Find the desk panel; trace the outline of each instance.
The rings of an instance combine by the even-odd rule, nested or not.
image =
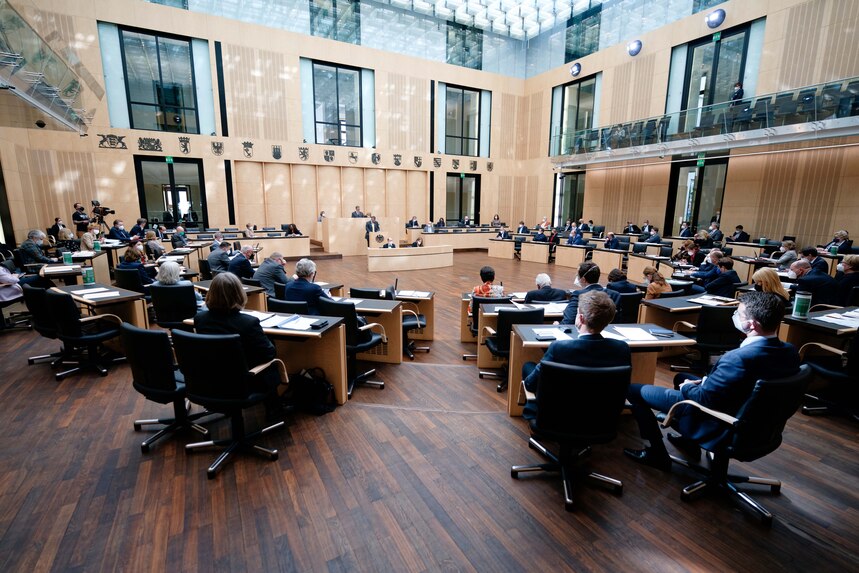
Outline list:
[[[368,249],[368,272],[401,271],[448,267],[453,266],[453,247],[449,245],[441,245],[410,248],[399,248],[395,249],[373,248]]]
[[[592,253],[592,261],[598,265],[602,274],[607,274],[614,269],[622,269],[623,259],[624,252],[622,252],[600,249],[595,249]]]
[[[568,267],[577,269],[581,263],[585,260],[587,253],[590,249],[586,246],[572,245],[565,245],[561,244],[556,247],[555,258],[555,265],[558,266]]]
[[[511,239],[504,240],[500,239],[489,239],[489,247],[488,256],[490,257],[506,259],[514,259],[515,246],[514,241]]]
[[[528,241],[521,244],[521,260],[540,263],[548,263],[550,246],[549,242],[534,242]]]
[[[448,229],[447,232],[423,233],[422,235],[425,246],[431,246],[450,245],[454,251],[458,250],[473,249],[489,249],[489,243],[497,234],[497,230],[493,229],[488,229],[484,231],[477,229],[470,231],[464,229],[455,231]]]

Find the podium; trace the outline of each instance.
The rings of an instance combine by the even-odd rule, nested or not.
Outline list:
[[[324,252],[336,252],[346,256],[367,255],[367,244],[364,237],[365,233],[365,224],[371,219],[367,218],[325,218],[322,223],[322,240]],[[370,240],[372,246],[380,246],[388,236],[399,242],[404,233],[404,228],[401,224],[399,217],[376,217],[381,229],[378,233],[371,233]],[[376,235],[383,235],[382,242],[376,242]]]

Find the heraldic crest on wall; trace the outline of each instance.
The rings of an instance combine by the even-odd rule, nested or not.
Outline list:
[[[359,157],[357,152],[352,151],[348,153],[348,159],[351,164],[353,164],[357,163]]]
[[[273,159],[278,160],[282,159],[282,147],[279,145],[272,145],[272,155]]]
[[[452,167],[454,170],[458,170],[460,166],[460,161],[457,159],[453,159],[452,162]]]
[[[96,134],[101,138],[98,145],[99,148],[114,149],[128,149],[128,148],[124,140],[126,136],[122,136],[111,134]]]
[[[422,165],[422,157],[420,156],[414,156],[414,159],[413,157],[415,167],[420,168]]]
[[[300,147],[298,148],[299,156],[300,160],[305,161],[307,161],[309,157],[309,148],[307,147]]]
[[[159,138],[140,137],[138,140],[138,150],[143,151],[159,152],[163,151],[161,141]]]
[[[433,160],[433,164],[435,168],[440,168],[442,164],[442,159],[439,157],[434,157]]]
[[[395,166],[400,166],[402,162],[402,155],[400,154],[394,154],[393,157]]]
[[[190,137],[178,137],[179,142],[180,152],[186,155],[190,153]]]
[[[242,143],[244,156],[247,158],[252,158],[253,156],[253,148],[254,144],[252,142],[246,141]]]
[[[223,142],[211,142],[211,150],[214,155],[219,156],[223,155],[224,150],[224,146]]]
[[[326,162],[333,162],[335,158],[335,151],[333,150],[325,150],[324,153],[323,157]]]

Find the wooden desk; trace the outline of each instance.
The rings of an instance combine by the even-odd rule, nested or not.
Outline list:
[[[248,301],[245,307],[248,310],[253,310],[263,312],[267,312],[267,300],[265,288],[260,287],[243,285]],[[209,289],[212,282],[211,280],[193,282],[195,288],[203,293],[204,298]]]
[[[627,262],[627,275],[629,280],[636,281],[642,278],[645,267],[650,266],[659,269],[660,263],[664,261],[670,261],[670,259],[641,254],[635,254],[631,253],[628,257]],[[668,272],[669,277],[672,272]]]
[[[489,241],[497,235],[497,230],[490,228],[479,228],[443,228],[438,230],[434,233],[422,233],[424,246],[429,246],[450,245],[454,251],[458,250],[489,249]]]
[[[449,267],[453,267],[453,247],[449,245],[430,246],[388,249],[382,248],[371,248],[367,250],[369,272],[379,272],[402,271]]]
[[[597,248],[592,251],[592,261],[598,265],[602,274],[607,274],[614,269],[622,269],[623,259],[625,251],[615,250],[610,250]]]
[[[415,329],[408,332],[411,339],[420,340],[434,340],[434,292],[401,290],[397,292],[396,299],[403,302],[404,310],[414,310],[419,314],[425,315],[426,323],[426,327],[422,329]]]
[[[469,319],[468,307],[471,299],[471,293],[462,293],[460,309],[460,342],[475,342],[475,338],[468,327]]]
[[[305,235],[292,237],[282,236],[275,237],[261,236],[257,236],[250,238],[243,238],[237,239],[245,245],[251,245],[258,246],[257,252],[263,252],[266,257],[275,252],[280,252],[286,259],[296,259],[310,256],[310,237]],[[360,238],[363,242],[363,232]]]
[[[744,257],[757,258],[763,250],[763,246],[757,243],[752,243],[746,242],[742,243],[736,242],[727,242],[723,241],[723,246],[732,248],[731,255],[733,257]]]
[[[734,262],[734,269],[737,273],[740,279],[745,282],[751,284],[753,275],[756,270],[761,267],[775,267],[774,262],[769,259],[762,259],[750,257],[739,257],[731,255],[731,258]]]
[[[381,324],[384,328],[388,341],[366,352],[358,354],[358,359],[367,361],[397,364],[402,363],[402,303],[397,300],[392,301],[386,300],[347,298],[339,301],[356,301],[356,311],[367,318],[368,322],[375,322]]]
[[[850,338],[856,334],[857,328],[826,322],[816,318],[830,314],[838,314],[849,311],[855,310],[859,307],[847,307],[843,309],[818,311],[810,313],[808,319],[798,319],[790,316],[790,309],[782,322],[779,332],[779,338],[796,346],[797,350],[804,344],[808,342],[818,342],[838,348],[843,348]]]
[[[53,280],[61,280],[67,285],[83,284],[82,276],[83,272],[80,264],[66,265],[62,263],[51,263],[41,267],[38,272],[39,276],[45,278]]]
[[[514,259],[515,245],[513,239],[496,239],[494,238],[489,240],[489,245],[488,256],[490,257],[506,259]]]
[[[594,249],[593,247],[582,245],[568,245],[560,244],[556,246],[555,257],[555,265],[558,266],[568,267],[577,269],[581,263],[585,261],[588,252]]]
[[[522,366],[528,361],[539,362],[552,341],[537,341],[533,331],[537,328],[547,328],[533,325],[514,325],[511,334],[510,358],[507,397],[507,411],[510,416],[521,416],[523,408],[524,398],[520,400]],[[666,347],[687,346],[694,345],[694,340],[675,334],[670,338],[658,338],[653,341],[628,341],[631,351],[632,373],[631,381],[637,383],[654,384],[658,353]],[[614,332],[616,327],[638,327],[648,330],[657,325],[647,324],[623,325],[608,325],[605,331]],[[579,334],[573,326],[567,335],[574,338]]]
[[[314,284],[318,285],[324,290],[328,290],[332,297],[340,297],[344,296],[344,285],[342,284],[330,283],[318,281],[315,281]]]
[[[549,260],[550,248],[550,242],[542,242],[526,241],[521,243],[521,260],[546,264]]]
[[[819,253],[818,256],[824,259],[828,262],[829,268],[829,274],[834,277],[837,272],[837,266],[841,261],[845,255],[839,254],[833,255],[829,253]]]
[[[507,359],[493,355],[485,344],[486,337],[484,331],[484,327],[497,328],[497,321],[500,308],[509,308],[513,309],[518,307],[511,304],[491,304],[481,306],[478,319],[478,353],[477,364],[478,368],[489,368],[496,369],[501,368]],[[519,305],[522,307],[531,309],[538,308],[544,308],[544,323],[550,323],[563,318],[563,312],[566,307],[566,301],[549,305]]]
[[[73,285],[54,288],[72,296],[75,301],[85,307],[91,315],[112,314],[119,316],[122,320],[140,328],[149,329],[147,305],[143,294],[114,287],[107,284],[96,283],[89,285]],[[108,298],[89,298],[84,291],[94,291],[90,296],[95,296],[100,292],[115,292],[119,294]]]
[[[365,239],[365,224],[371,220],[367,218],[338,218],[326,217],[322,223],[322,240],[324,252],[338,252],[344,256],[367,255],[367,243]],[[405,229],[398,217],[376,217],[381,230],[376,233],[371,233],[370,240],[370,245],[377,245],[374,235],[379,234],[392,237],[398,242],[406,236]],[[425,236],[423,243],[427,244]],[[309,237],[307,242],[309,251]]]
[[[97,252],[81,252],[73,253],[73,262],[92,267],[94,274],[95,283],[111,284],[110,270],[108,262],[109,255],[103,251]]]

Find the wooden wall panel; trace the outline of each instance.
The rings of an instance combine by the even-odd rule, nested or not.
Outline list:
[[[235,193],[236,217],[236,225],[242,229],[247,222],[261,226],[266,223],[265,218],[263,164],[254,162],[237,161],[234,163],[236,180]]]
[[[338,214],[331,216],[349,217],[355,206],[358,205],[366,212],[364,189],[364,168],[344,167],[341,170],[341,196],[340,207],[338,211],[331,211]]]
[[[293,193],[293,221],[303,232],[310,233],[306,230],[314,227],[316,223],[317,212],[316,208],[317,204],[317,175],[315,166],[302,164],[292,166],[291,175],[291,181]]]
[[[422,151],[428,149],[429,143],[429,83],[428,79],[413,77],[396,73],[387,73],[387,81],[380,86],[377,82],[377,92],[387,105],[386,119],[388,143],[390,149],[404,151]],[[381,74],[379,79],[385,76]]]
[[[267,226],[274,226],[278,227],[282,224],[291,222],[293,218],[291,181],[290,166],[276,163],[266,163],[264,167],[265,200],[266,206],[266,220]]]
[[[428,221],[428,172],[418,171],[407,172],[406,210],[407,218],[402,220],[404,225],[413,215],[417,217],[419,222],[423,223]]]
[[[545,155],[546,150],[542,144],[547,137],[541,131],[542,124],[541,119],[543,111],[543,104],[544,94],[539,92],[533,94],[529,97],[528,108],[528,140],[527,155],[522,158],[532,159]]]
[[[516,152],[516,145],[517,133],[516,128],[517,100],[520,98],[508,93],[502,93],[500,99],[500,105],[498,106],[500,117],[498,122],[493,121],[498,127],[491,142],[493,155],[505,159],[514,159]]]
[[[406,210],[406,198],[407,172],[402,170],[386,170],[385,217],[399,217],[403,225],[411,216]]]
[[[231,44],[223,44],[223,57],[227,104],[227,109],[230,116],[230,131],[232,136],[243,137],[255,137],[274,140],[288,140],[287,119],[288,100],[286,92],[287,84],[284,80],[293,75],[287,67],[285,53],[257,49]]]
[[[364,193],[365,199],[363,205],[365,214],[373,214],[379,217],[383,217],[387,216],[385,207],[386,205],[386,181],[385,170],[381,169],[366,169],[364,173]]]
[[[333,166],[319,166],[317,169],[317,205],[315,211],[317,215],[319,211],[324,210],[328,216],[338,216],[342,209],[341,203],[342,191],[341,187],[342,181],[341,168]]]
[[[585,219],[593,219],[595,223],[605,225],[608,230],[619,231],[628,219],[638,224],[647,218],[655,225],[661,228],[667,213],[667,199],[670,174],[670,166],[668,162],[644,165],[639,162],[624,162],[622,168],[594,169],[587,171],[586,176],[583,213]]]
[[[827,23],[826,31],[823,35],[824,43],[823,52],[824,56],[816,63],[821,75],[819,81],[826,81],[830,79],[854,77],[859,73],[859,50],[856,45],[857,35],[857,27],[859,27],[859,2],[830,0],[831,15]]]
[[[497,210],[501,219],[514,229],[518,225],[519,217],[521,216],[518,212],[514,213],[513,204],[513,177],[509,176],[497,176],[498,185],[497,189],[498,203]]]
[[[514,118],[516,143],[515,152],[515,157],[521,159],[528,157],[528,142],[529,98],[526,96],[516,97],[516,113]]]

